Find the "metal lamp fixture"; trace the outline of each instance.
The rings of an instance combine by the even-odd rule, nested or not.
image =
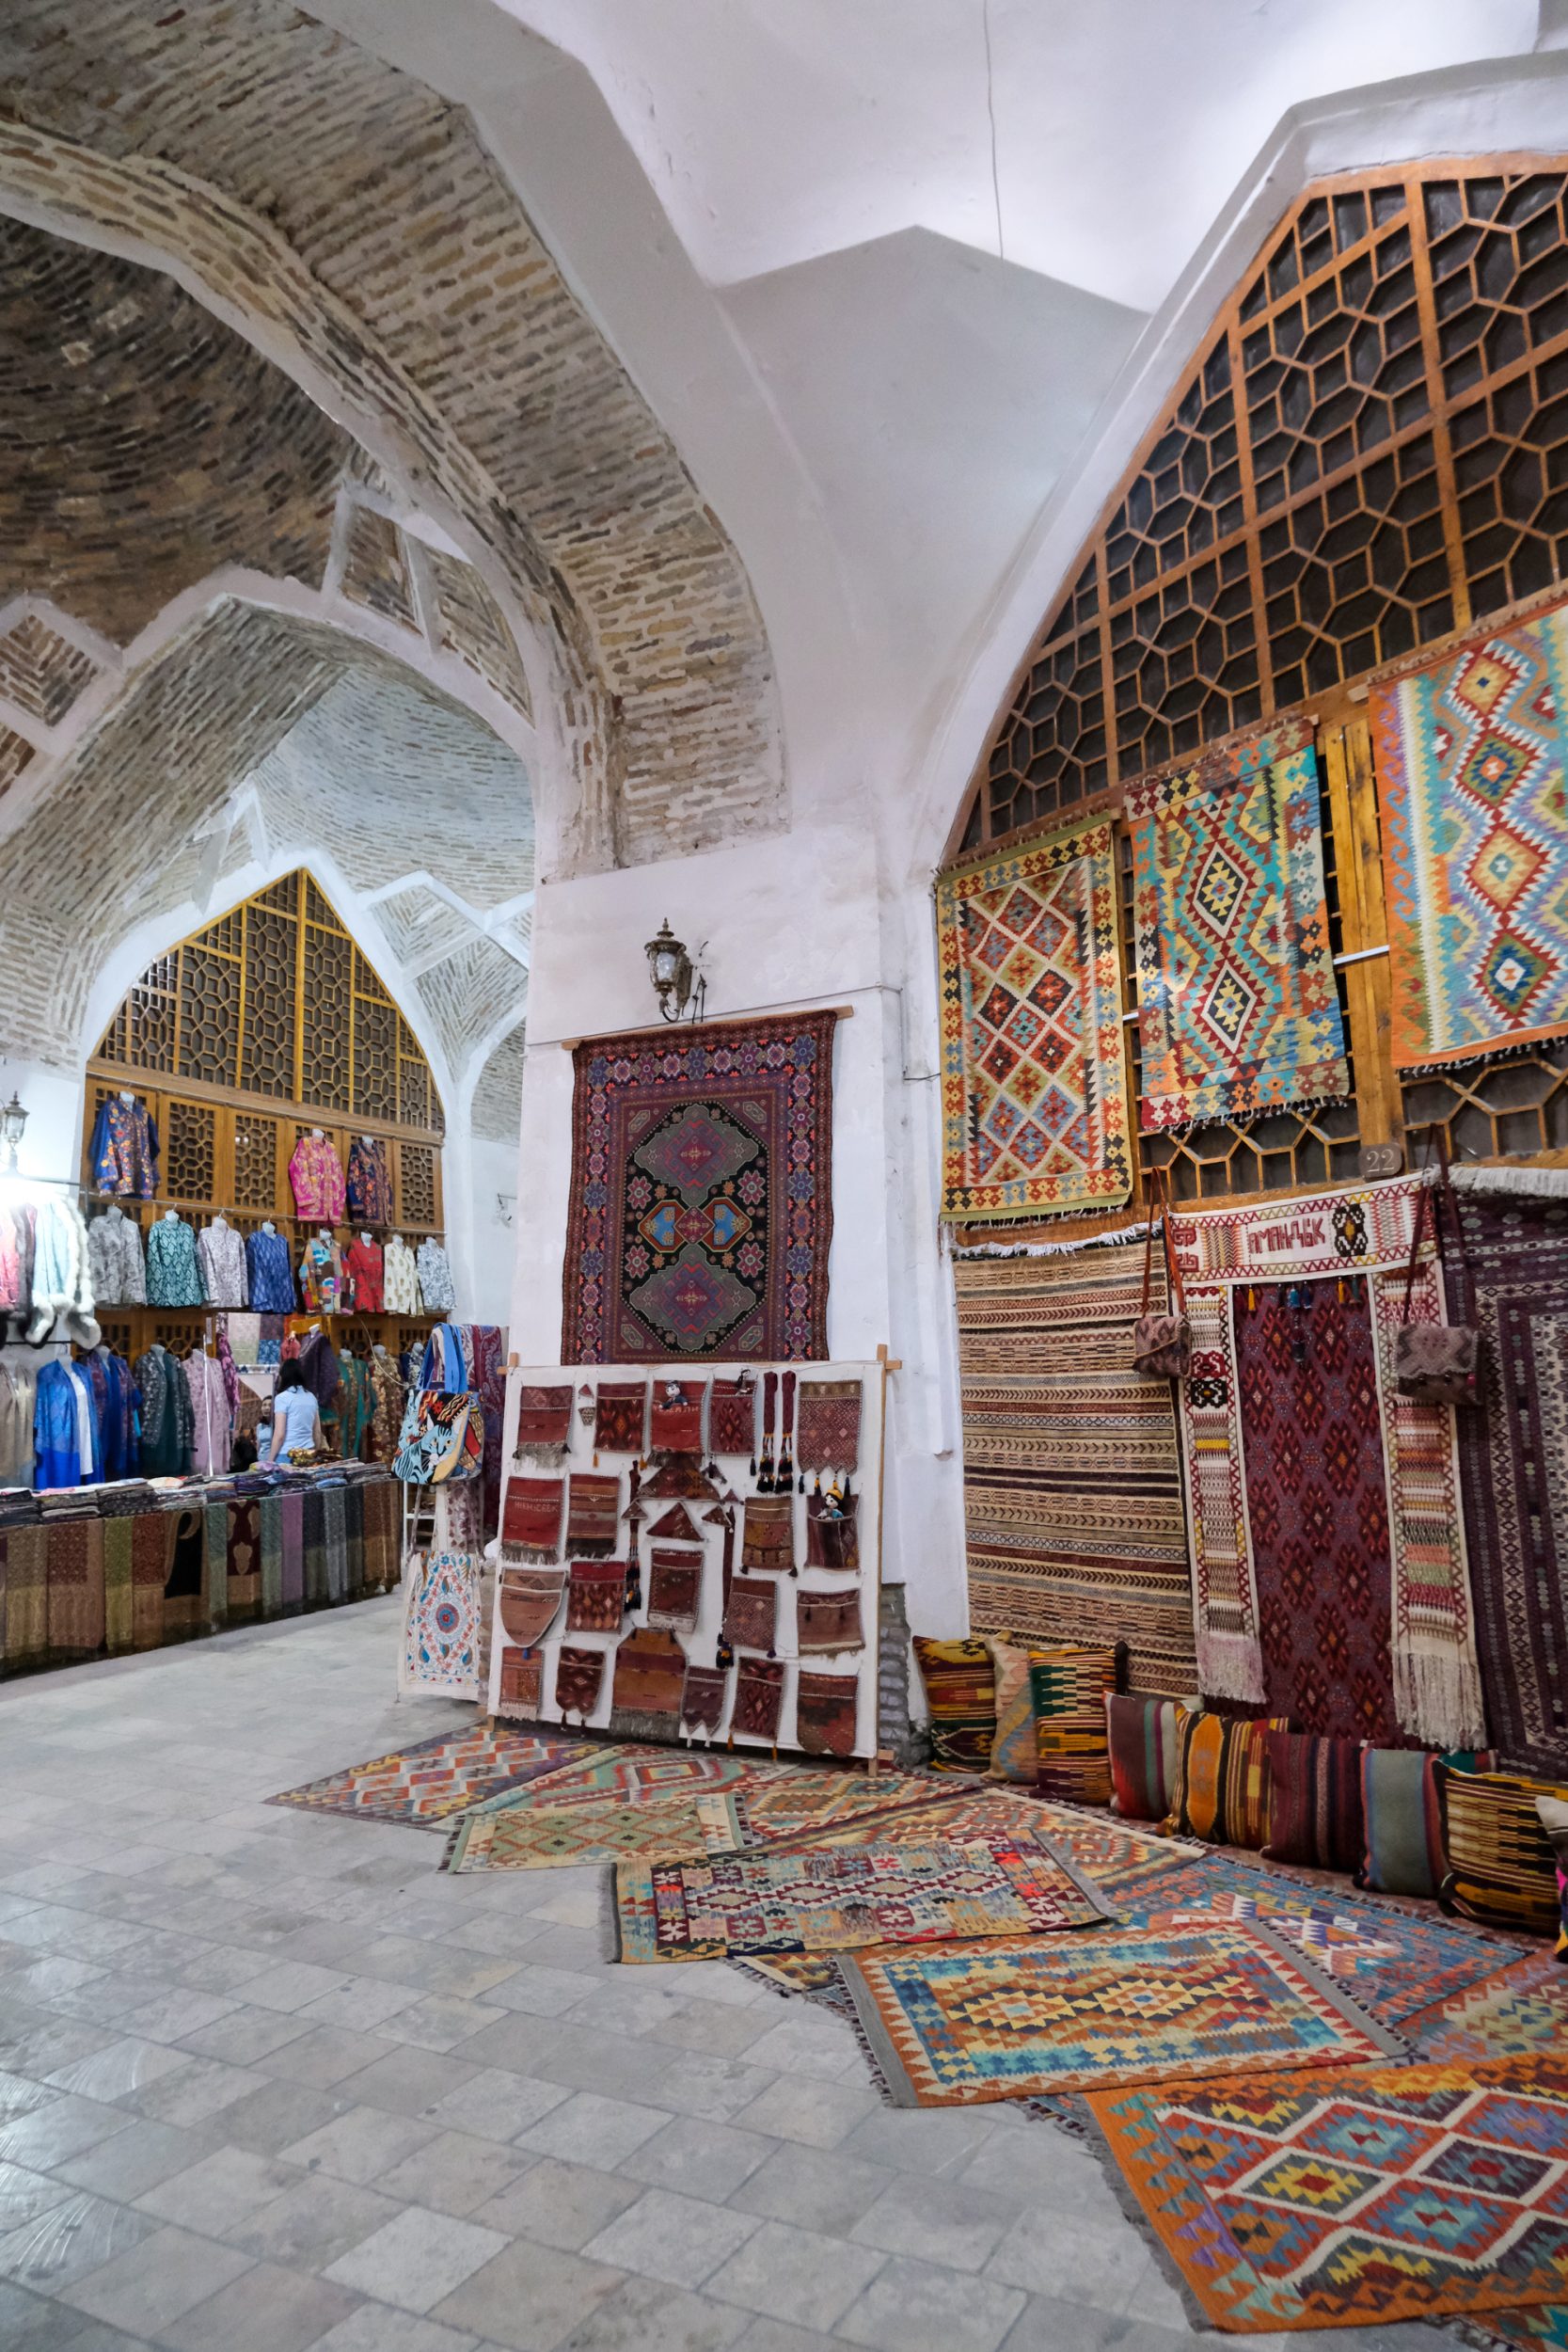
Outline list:
[[[673,935],[666,916],[657,936],[645,945],[651,977],[658,1000],[662,1019],[676,1023],[685,1017],[689,1007],[692,1021],[700,1019],[705,1000],[705,982],[683,942]]]
[[[14,1173],[18,1167],[19,1148],[29,1115],[14,1090],[10,1101],[0,1108],[0,1142],[6,1153],[5,1171]]]

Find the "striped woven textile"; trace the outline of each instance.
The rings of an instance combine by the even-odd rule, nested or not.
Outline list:
[[[1172,1697],[1196,1689],[1196,1664],[1177,1428],[1170,1384],[1132,1371],[1132,1329],[1141,1303],[1145,1244],[1142,1239],[1027,1256],[958,1255],[955,1265],[959,1333],[971,1628],[1049,1644],[1128,1645],[1128,1688]],[[1166,1306],[1163,1268],[1156,1249],[1150,1304]]]

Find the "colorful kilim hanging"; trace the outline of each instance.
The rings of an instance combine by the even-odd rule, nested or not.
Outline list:
[[[1171,1384],[1132,1370],[1132,1334],[1143,1294],[1145,1246],[1141,1238],[1022,1256],[956,1255],[961,1387],[970,1621],[976,1630],[1013,1631],[1021,1642],[1128,1644],[1128,1683],[1132,1690],[1175,1696],[1196,1688],[1191,1575],[1182,1503],[1179,1438]],[[1157,1249],[1151,1263],[1153,1308],[1166,1307],[1165,1272]]]
[[[562,1503],[566,1482],[560,1478],[533,1478],[512,1475],[507,1482],[502,1505],[501,1533],[501,1558],[509,1563],[553,1562],[560,1556]]]
[[[626,1612],[626,1562],[612,1560],[573,1563],[569,1574],[566,1630],[573,1632],[590,1631],[619,1632]]]
[[[460,1698],[478,1697],[479,1599],[480,1565],[470,1556],[436,1552],[409,1571],[399,1673],[399,1689]]]
[[[631,1382],[603,1382],[597,1391],[594,1442],[598,1451],[642,1454],[646,1416],[646,1383],[642,1380]]]
[[[686,1676],[686,1658],[679,1643],[668,1630],[637,1628],[621,1643],[615,1656],[610,1730],[613,1737],[626,1739],[672,1737],[677,1728]]]
[[[848,1950],[872,1945],[993,1936],[1038,1935],[1103,1923],[1104,1908],[1041,1840],[996,1836],[961,1844],[807,1851],[786,1855],[751,1852],[697,1863],[625,1865],[615,1871],[621,1960],[633,1963],[714,1960],[748,1952]]]
[[[788,1496],[768,1497],[753,1496],[746,1498],[742,1536],[741,1565],[749,1569],[777,1573],[792,1572],[794,1564],[794,1533],[793,1502]]]
[[[524,1386],[520,1389],[517,1426],[515,1443],[516,1452],[561,1462],[568,1447],[574,1391],[570,1383],[561,1386]]]
[[[1362,2067],[1401,2048],[1282,1936],[1265,1925],[1217,1921],[1165,1932],[1107,1929],[1067,1945],[1041,1938],[931,1950],[863,1952],[841,1963],[866,2041],[897,2106],[941,2106],[1221,2074],[1244,2078],[1308,2066]]]
[[[832,1058],[837,1015],[830,1011],[706,1025],[662,1037],[634,1035],[588,1041],[575,1051],[574,1153],[564,1285],[562,1360],[567,1363],[824,1358],[832,1201]]]
[[[854,1755],[857,1736],[859,1694],[859,1678],[803,1671],[799,1675],[797,1693],[797,1743],[805,1754],[847,1757]]]
[[[1130,1195],[1131,1170],[1111,827],[1104,823],[972,860],[938,878],[937,922],[942,996],[942,1216],[950,1219],[1029,1216],[1117,1206]]]
[[[558,1651],[555,1682],[555,1700],[564,1718],[576,1714],[580,1722],[596,1709],[600,1696],[607,1653],[603,1650],[562,1644]]]
[[[1402,1069],[1457,1062],[1568,1031],[1568,801],[1565,795],[1564,729],[1568,727],[1568,611],[1559,606],[1373,685],[1370,698],[1388,911],[1393,1063]]]
[[[752,1457],[756,1448],[756,1386],[751,1375],[743,1375],[735,1379],[716,1378],[711,1384],[708,1406],[708,1448],[710,1455],[730,1454]]]
[[[1141,1066],[1141,1126],[1147,1131],[1250,1117],[1263,1110],[1345,1097],[1351,1089],[1330,940],[1322,852],[1319,785],[1312,722],[1296,718],[1268,725],[1127,786],[1124,805],[1132,843]]]
[[[620,1512],[620,1476],[574,1472],[569,1479],[565,1547],[568,1553],[577,1557],[593,1558],[609,1556],[616,1548]]]
[[[555,1732],[527,1733],[471,1729],[441,1734],[272,1797],[268,1803],[416,1826],[443,1826],[452,1814],[523,1786],[560,1769],[584,1753],[582,1740]]]
[[[1274,2081],[1095,2095],[1090,2109],[1124,2177],[1207,2323],[1233,2332],[1384,2325],[1468,2312],[1483,2326],[1495,2311],[1560,2300],[1568,2294],[1568,2237],[1560,2218],[1561,2151],[1568,2127],[1568,2061],[1543,2054],[1476,2065],[1374,2067],[1352,2075],[1313,2071]]]
[[[558,1612],[565,1581],[565,1571],[559,1568],[502,1570],[498,1581],[497,1603],[501,1625],[510,1642],[526,1648],[536,1645],[550,1629]]]
[[[864,1645],[860,1594],[857,1588],[844,1593],[811,1593],[802,1588],[796,1594],[797,1649],[801,1655],[840,1653],[862,1649]]]
[[[604,1800],[588,1806],[556,1807],[542,1803],[472,1813],[458,1825],[444,1867],[451,1872],[589,1866],[632,1857],[664,1860],[737,1851],[745,1841],[736,1800],[722,1790],[696,1790],[638,1800]]]
[[[647,1623],[653,1627],[689,1632],[695,1630],[699,1613],[704,1563],[700,1554],[656,1546],[651,1549],[647,1613]]]
[[[862,1403],[860,1380],[818,1381],[802,1379],[800,1386],[797,1422],[796,1463],[801,1471],[826,1470],[851,1471],[858,1466]]]
[[[1403,1744],[1394,1697],[1390,1646],[1392,1616],[1386,1477],[1374,1341],[1365,1284],[1355,1279],[1233,1292],[1234,1337],[1245,1451],[1244,1479],[1267,1708],[1310,1733],[1391,1745]]]
[[[1192,1335],[1191,1377],[1179,1385],[1190,1486],[1200,1689],[1216,1697],[1259,1703],[1265,1695],[1258,1594],[1244,1490],[1241,1379],[1236,1357],[1232,1293],[1240,1285],[1332,1280],[1360,1274],[1370,1288],[1379,1403],[1386,1461],[1393,1572],[1391,1653],[1396,1710],[1402,1727],[1425,1743],[1446,1747],[1481,1746],[1484,1738],[1458,1488],[1452,1408],[1404,1396],[1396,1390],[1391,1364],[1393,1330],[1401,1323],[1420,1179],[1403,1176],[1383,1184],[1275,1203],[1250,1203],[1171,1220]],[[1425,1243],[1409,1311],[1413,1320],[1441,1321],[1441,1278]]]
[[[736,1690],[730,1732],[768,1741],[776,1740],[782,1709],[784,1669],[784,1661],[748,1655],[737,1661]]]
[[[1561,1199],[1528,1200],[1510,1195],[1487,1197],[1467,1189],[1458,1195],[1471,1286],[1471,1321],[1481,1333],[1481,1405],[1457,1416],[1464,1505],[1486,1714],[1493,1741],[1502,1763],[1554,1778],[1563,1778],[1568,1751],[1568,1226]]]
[[[653,1382],[649,1411],[649,1450],[655,1453],[700,1454],[702,1449],[702,1422],[705,1384],[697,1381],[675,1382],[658,1378]]]

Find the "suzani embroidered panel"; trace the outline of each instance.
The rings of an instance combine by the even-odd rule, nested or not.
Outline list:
[[[1135,938],[1141,1051],[1141,1125],[1146,1131],[1250,1116],[1263,1109],[1343,1097],[1351,1090],[1332,956],[1323,865],[1319,787],[1312,724],[1300,719],[1279,723],[1129,785],[1124,801],[1133,850]]]
[[[1286,1201],[1236,1206],[1173,1219],[1174,1249],[1184,1279],[1192,1342],[1191,1375],[1179,1386],[1189,1485],[1199,1684],[1210,1696],[1261,1703],[1265,1694],[1259,1590],[1244,1475],[1243,1392],[1232,1300],[1238,1286],[1332,1282],[1358,1273],[1368,1283],[1386,1480],[1392,1578],[1390,1644],[1394,1701],[1401,1727],[1431,1745],[1460,1748],[1482,1743],[1482,1708],[1459,1494],[1453,1408],[1402,1395],[1394,1386],[1393,1333],[1401,1320],[1421,1178],[1402,1177],[1382,1184]],[[1429,1239],[1422,1247],[1409,1311],[1415,1321],[1443,1322],[1443,1288]]]
[[[836,1013],[815,1012],[689,1028],[679,1038],[629,1036],[587,1041],[575,1054],[574,1161],[565,1275],[562,1357],[564,1363],[813,1359],[826,1357],[826,1300],[832,1228],[832,1062]]]
[[[1024,1216],[1113,1207],[1129,1198],[1131,1170],[1111,828],[1106,822],[971,861],[939,878],[937,913],[942,1006],[942,1215],[949,1219]]]
[[[1392,1059],[1397,1068],[1437,1066],[1568,1032],[1568,607],[1518,622],[1372,687],[1370,697],[1388,912],[1392,993]]]

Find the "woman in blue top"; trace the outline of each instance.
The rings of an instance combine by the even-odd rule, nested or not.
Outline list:
[[[299,1361],[293,1360],[282,1365],[274,1400],[273,1434],[269,1458],[270,1462],[297,1452],[321,1449],[324,1445],[319,1406],[316,1398],[305,1383]]]

